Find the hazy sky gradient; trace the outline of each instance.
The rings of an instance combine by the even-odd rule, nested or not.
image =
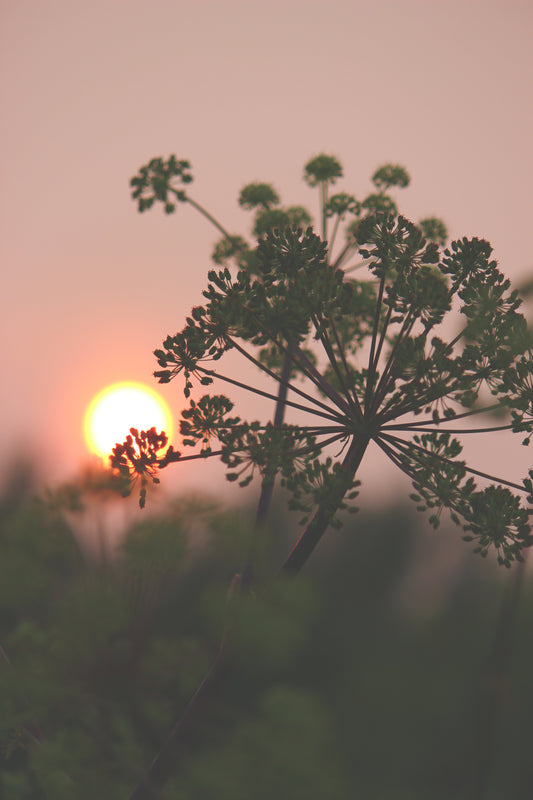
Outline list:
[[[359,196],[369,192],[369,177],[377,166],[388,161],[403,163],[412,175],[412,187],[397,195],[402,212],[415,219],[435,213],[445,219],[453,236],[478,236],[490,239],[501,268],[517,281],[533,275],[531,235],[533,3],[526,1],[385,0],[369,2],[322,0],[206,0],[167,2],[163,0],[4,0],[0,7],[2,181],[0,215],[2,230],[2,464],[7,464],[18,449],[24,449],[47,465],[50,481],[71,476],[87,456],[82,434],[83,413],[92,396],[110,382],[131,379],[152,382],[153,350],[166,335],[180,329],[191,306],[200,302],[215,232],[191,207],[180,207],[175,217],[164,217],[158,209],[140,217],[129,197],[128,179],[154,154],[191,159],[195,178],[189,194],[206,205],[234,232],[248,231],[249,216],[237,207],[238,190],[249,180],[272,180],[286,202],[307,204],[316,211],[316,196],[300,181],[304,162],[322,150],[339,156],[346,169],[342,188]],[[202,465],[172,478],[179,486],[200,484]],[[184,407],[180,386],[171,384],[163,394],[176,409]],[[208,473],[223,476],[221,464]]]

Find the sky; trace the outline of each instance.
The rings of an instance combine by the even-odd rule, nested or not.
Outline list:
[[[527,0],[345,0],[195,0],[1,0],[0,11],[1,186],[0,207],[2,281],[0,423],[2,430],[0,465],[4,475],[22,454],[35,461],[48,484],[73,477],[88,458],[82,427],[85,410],[94,395],[110,383],[129,379],[155,385],[153,348],[181,328],[191,307],[200,303],[216,231],[189,206],[180,206],[176,215],[167,218],[157,209],[140,216],[129,195],[129,178],[153,156],[174,154],[191,161],[195,178],[189,194],[215,214],[230,231],[248,233],[250,219],[236,204],[240,187],[253,180],[271,181],[288,204],[304,204],[316,211],[317,198],[302,180],[302,167],[310,157],[324,151],[339,157],[346,176],[338,188],[363,197],[370,189],[369,178],[378,165],[391,161],[407,166],[413,183],[397,197],[403,214],[414,219],[435,214],[445,219],[452,237],[477,236],[490,240],[501,269],[518,283],[533,277],[531,234],[533,4]],[[174,489],[225,488],[222,464],[176,465],[165,478]],[[368,479],[376,497],[395,493],[395,479],[375,469]],[[172,383],[161,392],[176,412],[185,406],[180,386]]]

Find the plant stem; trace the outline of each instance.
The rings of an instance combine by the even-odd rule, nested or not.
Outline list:
[[[495,756],[495,733],[496,725],[506,689],[506,682],[510,661],[513,637],[521,591],[523,584],[526,560],[518,563],[508,581],[503,600],[491,650],[487,658],[480,691],[475,762],[473,800],[485,800],[490,769]]]
[[[327,493],[329,501],[320,505],[311,521],[296,543],[280,570],[281,574],[293,575],[298,573],[308,559],[325,532],[335,514],[338,510],[346,493],[353,480],[369,443],[369,437],[354,437],[347,453],[342,463],[342,469],[346,477],[346,482],[338,482],[334,477]]]
[[[355,385],[350,367],[347,361],[343,346],[335,325],[333,317],[328,320],[336,342],[337,348],[339,352],[348,382],[352,384],[351,388],[348,392],[348,395],[352,397],[360,419],[363,419],[363,411],[357,394]]]
[[[343,248],[337,256],[335,260],[331,266],[334,269],[340,268],[344,260],[351,256],[351,252],[354,248],[354,246],[351,242],[347,242]]]
[[[257,541],[257,532],[265,523],[272,499],[276,475],[276,471],[269,471],[263,478],[261,489],[256,511],[254,530],[248,553],[240,577],[240,591],[248,591],[252,585]],[[275,408],[273,423],[273,428],[280,428],[283,424],[287,400],[288,389],[292,363],[290,352],[291,347],[289,343],[289,351],[285,355],[280,376],[278,391],[278,396]]]
[[[322,344],[332,368],[342,389],[343,395],[354,408],[358,416],[362,418],[362,411],[356,397],[352,400],[352,393],[347,382],[345,380],[336,357],[324,323],[321,324],[314,316],[311,319],[316,332]],[[350,372],[340,344],[340,341],[337,335],[337,342],[342,360],[343,367],[345,368],[345,377],[349,383],[351,377]],[[330,321],[330,327],[333,327]]]
[[[277,401],[277,397],[272,394],[248,385],[217,372],[214,370],[210,370],[198,367],[197,369],[205,374],[226,382],[260,396]],[[339,422],[342,421],[342,417],[332,411],[332,413],[326,413],[285,399],[284,404],[330,420]]]
[[[327,192],[327,181],[321,181],[320,186],[320,202],[321,206],[322,228],[322,238],[324,242],[327,240],[327,219],[326,214]]]
[[[231,240],[231,237],[227,230],[205,209],[198,203],[187,196],[186,201],[190,204],[211,222],[228,240]]]
[[[228,337],[231,345],[247,359],[261,370],[278,382],[282,380],[281,376],[276,374],[255,358],[237,343],[238,342]],[[334,415],[337,413],[331,407],[308,394],[292,384],[287,379],[286,383],[288,388],[298,395],[328,412],[329,415]],[[294,349],[283,348],[280,344],[280,349],[283,349],[285,357],[289,356],[293,362]],[[342,420],[343,418],[337,415],[338,419]],[[288,404],[287,399],[284,404]],[[336,417],[331,416],[332,420]],[[219,373],[212,373],[218,375]]]
[[[227,662],[228,646],[224,635],[217,655],[209,671],[170,732],[160,751],[154,758],[150,767],[130,796],[130,800],[153,800],[166,782],[178,763],[181,750],[186,744],[194,730],[195,722],[205,703],[223,694]],[[332,482],[330,495],[327,502],[322,504],[281,568],[281,574],[296,574],[306,562],[327,528],[351,484],[368,445],[369,439],[358,438],[353,440],[341,466],[347,480]],[[240,590],[247,590],[248,576],[242,575],[233,580],[238,583]],[[283,420],[283,401],[280,396],[276,410],[278,414],[277,421]]]
[[[191,725],[205,701],[216,693],[220,686],[225,670],[225,644],[223,639],[217,655],[209,671],[187,705],[172,729],[160,750],[154,758],[147,772],[139,782],[131,794],[129,800],[151,800],[159,795],[160,791],[174,770],[179,759],[181,747],[185,742],[191,729]]]
[[[330,240],[328,243],[328,251],[331,253],[333,249],[334,243],[339,226],[341,219],[341,215],[337,214],[332,233]]]
[[[291,357],[295,364],[299,367],[309,380],[337,405],[338,408],[348,414],[350,413],[350,405],[324,378],[314,365],[297,344],[292,343]],[[279,338],[276,332],[263,327],[263,332],[269,336],[273,343],[285,354],[289,353],[288,349]],[[229,342],[247,357],[253,360],[231,337],[227,337]],[[258,361],[257,363],[259,367],[269,374],[273,374]],[[275,375],[275,380],[280,380]]]
[[[445,417],[429,418],[422,420],[416,420],[412,422],[400,423],[389,426],[382,426],[382,430],[402,430],[409,431],[418,426],[429,424],[437,426],[441,423],[454,422],[459,419],[478,414],[490,412],[502,408],[501,404],[496,403],[491,405],[471,410],[460,414],[456,414],[452,417]],[[378,416],[378,420],[380,420],[382,416]],[[443,431],[447,430],[445,427]]]
[[[385,286],[385,279],[383,276],[381,280],[376,304],[374,320],[368,366],[367,381],[365,393],[364,404],[365,412],[369,407],[374,381],[374,375],[378,359],[375,358],[375,351],[379,327],[383,295]],[[390,307],[389,309],[389,317],[390,315]]]
[[[473,433],[479,433],[492,432],[506,430],[511,430],[513,426],[509,423],[508,425],[479,428],[463,429],[459,428],[455,429],[447,428],[439,430],[442,433],[448,433],[458,435]],[[436,427],[428,428],[424,427],[420,427],[413,425],[409,429],[401,428],[398,426],[384,426],[380,429],[383,431],[391,431],[396,430],[420,433],[432,433],[436,431]]]

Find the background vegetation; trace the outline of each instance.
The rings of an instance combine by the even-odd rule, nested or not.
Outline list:
[[[378,800],[474,798],[480,762],[489,774],[487,798],[529,798],[533,777],[530,744],[533,591],[529,580],[524,585],[513,638],[495,660],[493,650],[503,598],[520,565],[504,570],[469,553],[454,531],[429,532],[425,523],[400,507],[350,519],[312,559],[305,577],[279,583],[244,603],[227,598],[227,586],[243,558],[250,519],[205,498],[179,498],[158,516],[136,518],[115,560],[90,558],[78,544],[64,507],[81,508],[85,500],[102,505],[109,491],[92,478],[39,499],[33,498],[29,479],[17,474],[2,496],[0,523],[0,629],[3,648],[0,670],[1,795],[2,799],[126,798],[206,671],[218,648],[224,617],[230,618],[234,645],[225,702],[205,706],[184,754],[179,778],[171,779],[160,796],[170,799],[371,798]],[[294,534],[293,521],[274,508],[262,563],[277,563]],[[495,719],[493,750],[488,734],[493,710]]]

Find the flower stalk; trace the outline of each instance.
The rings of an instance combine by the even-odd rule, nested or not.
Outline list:
[[[278,571],[280,575],[295,575],[302,569],[329,528],[339,524],[339,511],[355,511],[359,470],[369,447],[376,446],[413,482],[413,499],[435,529],[446,511],[483,558],[493,550],[500,564],[510,567],[533,542],[527,503],[533,503],[533,469],[520,483],[474,468],[462,459],[461,435],[492,435],[496,430],[533,436],[533,348],[518,297],[491,258],[491,247],[485,240],[461,238],[444,250],[445,227],[433,217],[415,224],[400,215],[388,189],[408,186],[409,176],[401,166],[387,164],[376,171],[372,179],[376,190],[360,202],[346,193],[330,195],[330,188],[342,175],[342,167],[335,157],[320,155],[307,162],[303,179],[319,190],[321,238],[300,223],[310,218],[304,208],[281,208],[278,195],[269,184],[250,184],[241,191],[240,205],[255,212],[254,231],[259,237],[256,247],[231,234],[185,193],[183,186],[192,180],[188,161],[155,159],[131,181],[141,212],[159,200],[171,214],[176,206],[167,197],[192,204],[224,234],[212,256],[219,269],[210,270],[203,305],[193,308],[182,330],[167,338],[155,354],[159,367],[155,374],[162,384],[180,377],[189,406],[183,410],[180,428],[184,446],[202,450],[187,457],[169,447],[162,457],[157,432],[136,432],[114,450],[113,464],[130,482],[141,479],[141,503],[145,501],[146,487],[166,465],[194,458],[221,458],[229,480],[245,487],[259,474],[261,482],[255,529],[237,586],[245,594],[251,587],[258,531],[263,528],[277,478],[289,495],[289,509],[301,511],[304,530]],[[139,800],[161,785],[197,705],[219,688],[228,648],[225,638],[212,669],[171,733],[166,745],[132,798]],[[273,423],[233,417],[233,403],[227,396],[210,392],[191,399],[191,392],[220,382],[275,401]],[[219,371],[216,363],[232,349],[278,385],[270,392]],[[449,427],[450,422],[497,410],[506,416],[504,423],[471,428]],[[452,311],[452,299],[461,307],[461,333],[447,340],[442,323]],[[342,222],[347,216],[346,241],[337,254],[331,252]],[[367,277],[353,278],[347,263],[354,254]],[[340,441],[343,449],[332,458],[327,449]],[[334,218],[331,242],[327,242],[328,219]],[[297,377],[305,381],[305,389],[295,383]]]

